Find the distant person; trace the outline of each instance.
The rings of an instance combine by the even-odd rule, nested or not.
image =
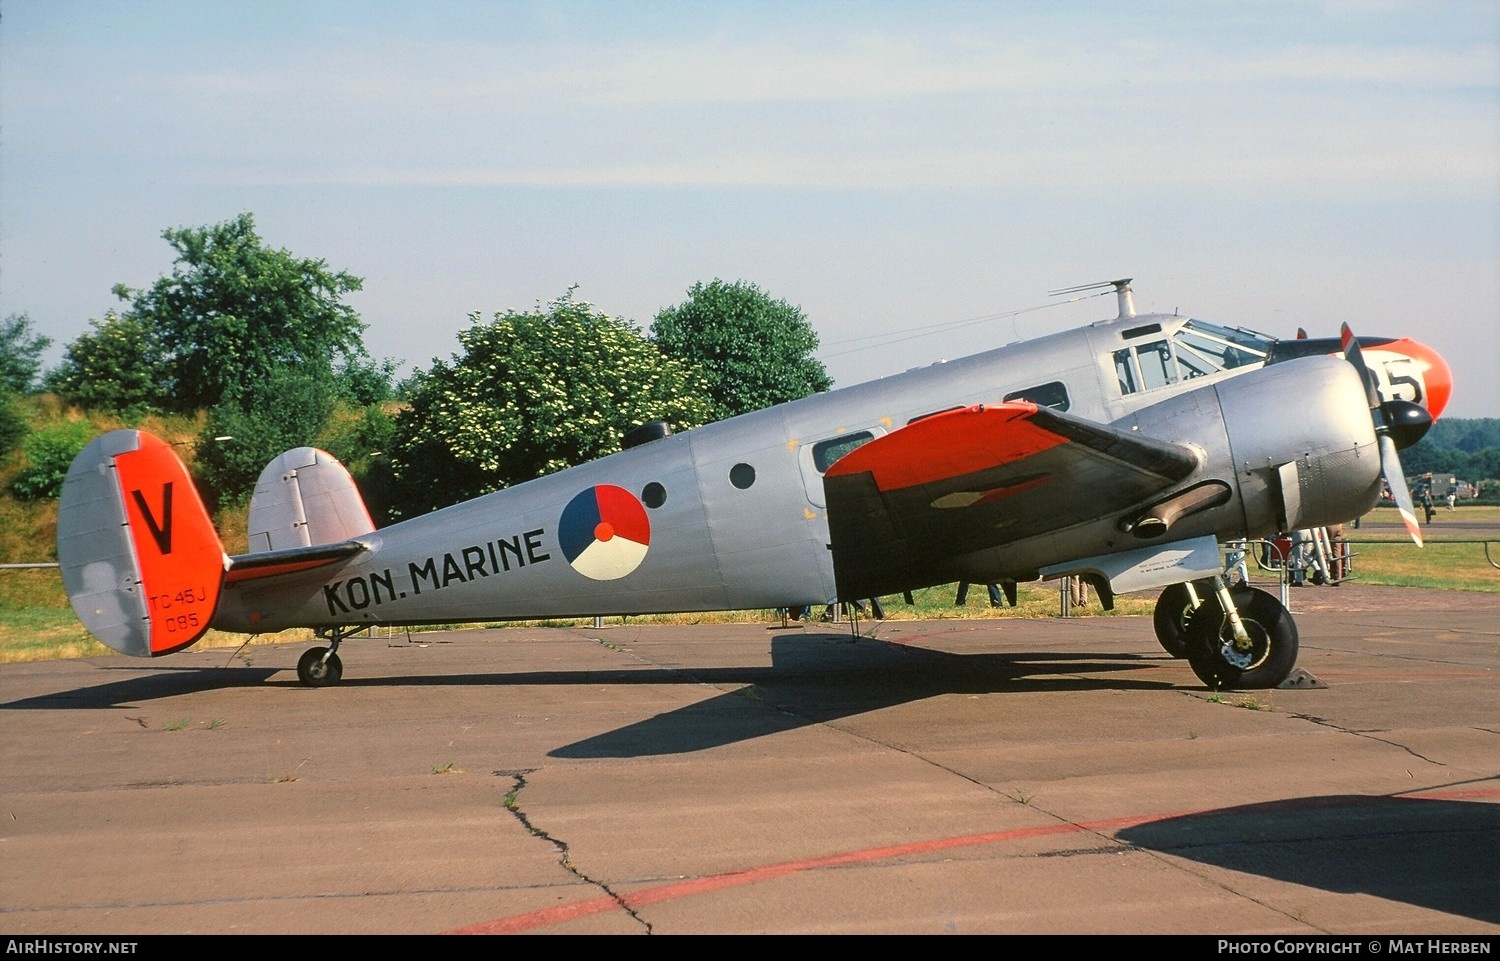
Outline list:
[[[1456,510],[1457,488],[1456,487],[1450,487],[1447,493],[1447,510],[1452,511]]]
[[[1329,558],[1330,572],[1330,579],[1333,586],[1337,586],[1348,575],[1349,565],[1348,545],[1345,539],[1343,524],[1331,525],[1327,530],[1329,546],[1331,553]]]
[[[1424,487],[1421,496],[1421,501],[1425,514],[1426,523],[1430,523],[1435,515],[1435,509],[1430,487]]]
[[[1226,541],[1226,551],[1225,574],[1238,573],[1235,586],[1243,587],[1248,586],[1247,543],[1243,540]]]
[[[1288,571],[1289,583],[1291,587],[1303,587],[1309,562],[1309,552],[1311,548],[1311,532],[1305,529],[1293,531],[1290,538],[1291,548],[1288,563]]]

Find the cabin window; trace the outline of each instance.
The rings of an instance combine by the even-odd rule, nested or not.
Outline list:
[[[1005,395],[1003,399],[1005,402],[1022,401],[1033,403],[1039,406],[1064,411],[1069,410],[1070,402],[1066,386],[1060,382],[1051,382],[1046,384],[1028,388]]]
[[[729,473],[730,482],[735,488],[743,490],[752,486],[756,478],[756,472],[752,465],[745,463],[738,463],[732,467]]]
[[[825,473],[837,460],[875,438],[871,431],[859,431],[819,442],[813,445],[812,452],[813,463],[819,474]]]
[[[661,483],[652,481],[642,489],[641,499],[646,506],[653,509],[662,507],[666,500],[666,490]]]

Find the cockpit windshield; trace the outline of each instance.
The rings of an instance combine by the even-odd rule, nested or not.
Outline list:
[[[1122,394],[1154,389],[1238,368],[1263,366],[1273,343],[1272,338],[1241,329],[1230,329],[1195,319],[1188,319],[1170,339],[1138,343],[1115,352],[1113,358]]]
[[[1248,366],[1260,366],[1265,362],[1273,342],[1270,338],[1241,329],[1230,329],[1196,319],[1189,319],[1174,337],[1180,356],[1185,352],[1205,359],[1220,371]]]

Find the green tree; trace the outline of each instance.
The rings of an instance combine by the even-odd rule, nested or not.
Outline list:
[[[252,215],[244,212],[234,219],[210,227],[169,229],[161,235],[177,253],[173,271],[146,289],[134,290],[118,284],[113,292],[131,305],[128,311],[150,334],[149,356],[162,364],[167,376],[166,391],[176,409],[191,410],[212,407],[236,390],[263,382],[281,368],[332,372],[339,358],[364,358],[363,323],[341,297],[362,288],[362,280],[346,272],[330,270],[324,260],[297,258],[287,251],[268,248],[256,232]]]
[[[41,367],[41,356],[51,344],[51,339],[33,332],[29,315],[23,313],[8,315],[0,324],[0,394],[6,393],[23,394],[31,391]]]
[[[328,372],[285,367],[272,370],[264,380],[231,388],[229,394],[209,410],[197,442],[197,469],[208,495],[207,499],[218,505],[236,503],[249,497],[261,472],[274,457],[291,448],[313,445],[335,406],[336,383]]]
[[[537,477],[619,450],[623,432],[648,420],[663,419],[680,431],[706,422],[711,410],[702,376],[693,367],[666,357],[629,322],[613,319],[573,296],[573,291],[528,313],[506,312],[483,324],[477,312],[459,338],[463,351],[448,364],[438,360],[408,381],[410,407],[397,416],[397,436],[391,459],[400,511],[407,517]]]
[[[156,353],[149,328],[138,317],[107,311],[102,321],[91,318],[90,328],[67,346],[61,364],[47,373],[43,385],[69,402],[88,408],[125,412],[133,412],[166,406],[169,400],[164,392],[168,377],[166,367]]]
[[[341,365],[334,371],[337,392],[340,397],[360,407],[367,407],[391,400],[395,395],[394,383],[397,361],[389,358],[377,362],[371,358],[359,356],[344,356]]]
[[[741,281],[730,284],[717,278],[709,284],[698,283],[688,290],[685,303],[659,311],[652,328],[652,339],[665,355],[700,366],[708,380],[710,394],[715,404],[714,419],[722,419],[828,390],[833,385],[823,365],[813,355],[819,338],[799,308],[773,298],[753,284]]]

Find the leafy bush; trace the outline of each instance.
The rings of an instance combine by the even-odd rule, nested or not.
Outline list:
[[[56,498],[60,493],[64,479],[73,460],[92,438],[95,432],[93,427],[87,420],[66,420],[39,428],[28,436],[23,445],[25,464],[11,485],[16,496],[27,499]]]
[[[29,428],[26,420],[19,410],[14,397],[4,391],[0,391],[0,457],[4,456],[17,447],[26,435]]]

